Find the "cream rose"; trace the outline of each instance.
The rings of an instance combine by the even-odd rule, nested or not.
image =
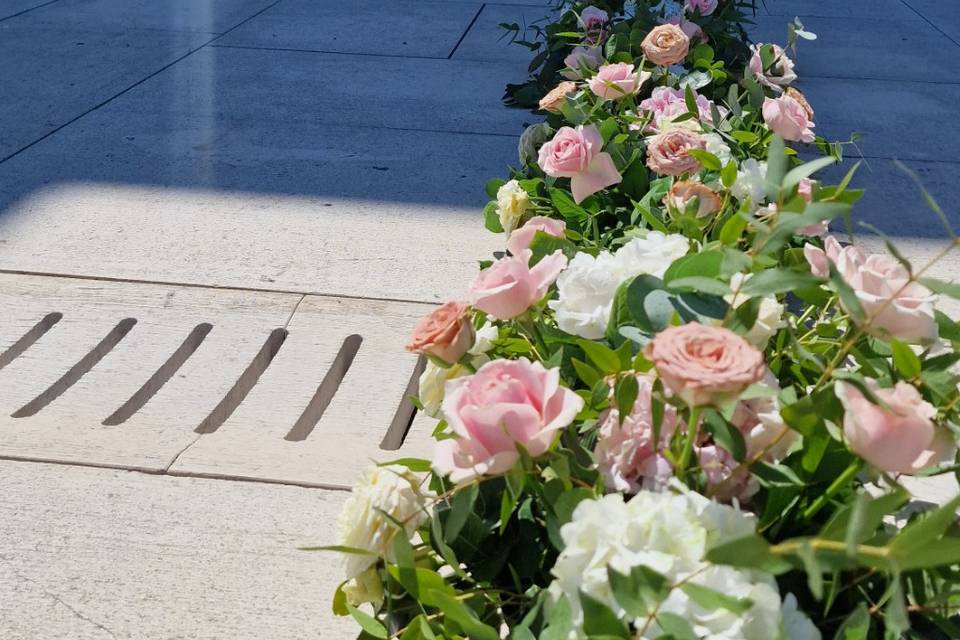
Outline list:
[[[498,189],[496,197],[497,203],[497,211],[500,222],[505,232],[509,233],[519,226],[520,221],[530,205],[529,196],[516,180],[509,180]]]

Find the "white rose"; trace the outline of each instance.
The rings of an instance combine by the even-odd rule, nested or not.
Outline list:
[[[644,238],[634,238],[617,251],[615,255],[616,267],[623,280],[642,274],[650,274],[660,278],[672,262],[686,255],[689,250],[689,240],[680,234],[665,234],[659,231],[650,231]]]
[[[510,180],[499,188],[497,194],[497,211],[501,225],[506,233],[510,233],[516,228],[530,204],[528,195],[517,180]]]
[[[428,360],[419,380],[418,398],[426,414],[434,418],[439,417],[444,395],[445,386],[448,381],[468,374],[469,372],[466,368],[458,364],[446,368],[436,365],[432,360]]]
[[[785,307],[778,302],[774,296],[766,296],[761,301],[755,322],[744,338],[755,346],[762,349],[782,325],[782,315]],[[753,275],[738,273],[732,276],[730,284],[731,294],[725,295],[725,300],[735,309],[747,301],[749,297],[739,292],[743,285]],[[734,292],[738,292],[735,296]]]
[[[615,265],[615,257],[605,250],[595,257],[585,253],[577,253],[557,279],[558,299],[549,301],[549,306],[556,311],[556,318],[559,328],[565,332],[589,339],[601,339],[605,332],[615,293],[623,279]]]
[[[384,598],[382,582],[375,568],[370,568],[343,584],[342,590],[347,601],[350,605],[357,607],[365,603],[372,603],[377,610],[382,603]]]
[[[750,158],[741,163],[736,181],[731,188],[732,195],[742,202],[750,202],[755,206],[759,206],[766,197],[766,173],[767,167],[766,162]]]
[[[490,359],[485,355],[493,348],[493,343],[499,336],[499,331],[496,326],[489,322],[481,328],[475,331],[475,340],[473,346],[468,350],[468,354],[475,356],[471,361],[476,369]]]
[[[582,624],[581,591],[603,603],[628,623],[635,621],[616,601],[608,581],[608,567],[625,574],[640,564],[661,573],[673,584],[683,580],[738,597],[749,598],[754,605],[745,612],[736,614],[721,609],[709,611],[693,603],[682,589],[673,589],[661,604],[660,610],[681,616],[692,624],[697,636],[726,640],[770,640],[781,637],[782,624],[781,601],[774,578],[767,573],[710,565],[704,558],[707,550],[713,546],[752,534],[755,528],[753,517],[732,507],[713,502],[694,492],[677,493],[644,491],[625,502],[622,494],[611,494],[598,499],[582,501],[575,509],[572,520],[560,529],[564,547],[551,571],[555,579],[549,589],[554,599],[565,594],[577,626]],[[665,634],[655,622],[636,635],[637,640],[650,640]],[[635,628],[643,629],[647,619],[636,619]],[[570,637],[585,638],[580,628]]]
[[[397,530],[381,515],[381,511],[404,524],[404,532],[410,538],[427,518],[426,501],[433,493],[420,487],[420,479],[404,467],[395,466],[381,467],[372,466],[361,473],[337,519],[338,545],[369,551],[375,555],[363,555],[352,553],[343,553],[343,565],[347,579],[354,579],[377,562],[379,558],[393,559],[392,545]]]
[[[784,640],[822,640],[822,635],[806,614],[798,609],[798,604],[794,595],[790,592],[784,599],[781,611],[782,619],[782,630]]]
[[[702,135],[706,142],[706,150],[718,158],[723,166],[726,166],[732,158],[731,150],[724,140],[719,134],[713,132]]]

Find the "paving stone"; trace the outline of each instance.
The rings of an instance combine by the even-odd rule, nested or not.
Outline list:
[[[956,42],[960,43],[960,4],[953,2],[945,2],[941,0],[902,0],[907,4],[945,33]]]
[[[348,493],[286,486],[148,475],[132,472],[0,461],[0,493],[12,499],[0,501],[0,636],[7,640],[123,640],[315,638],[350,640],[358,635],[354,622],[331,614],[330,599],[342,575],[335,554],[300,552],[297,547],[334,543],[333,523]]]
[[[236,45],[298,49],[332,52],[440,58],[448,57],[479,11],[479,5],[473,3],[418,0],[353,0],[348,8],[338,3],[319,3],[314,0],[284,0],[226,36],[221,43]]]
[[[525,47],[510,42],[512,35],[499,26],[501,23],[518,24],[521,30],[516,39],[534,38],[533,31],[525,33],[524,29],[533,25],[547,25],[551,20],[546,18],[554,16],[549,7],[505,4],[485,4],[477,19],[456,50],[453,59],[461,60],[505,61],[512,63],[513,69],[507,79],[518,79],[535,54]]]
[[[0,60],[4,60],[3,97],[0,104],[0,160],[129,87],[206,42],[210,35],[143,30],[105,33],[84,29],[28,26],[19,18],[0,22]]]
[[[5,0],[0,6],[0,21],[30,10],[58,0]]]
[[[218,33],[226,31],[263,9],[273,4],[276,0],[166,0],[159,2],[152,0],[59,0],[29,13],[30,23],[35,26],[80,28],[98,32],[127,31],[134,29],[151,29],[206,33]],[[41,0],[33,0],[33,4],[40,4]]]
[[[803,17],[835,17],[859,20],[880,17],[899,20],[915,20],[919,17],[899,0],[844,0],[840,2],[825,2],[821,0],[771,0],[764,3],[757,0],[759,7],[758,13],[791,18],[795,16]]]
[[[960,51],[954,43],[924,21],[909,19],[893,19],[877,13],[856,20],[830,17],[811,18],[804,21],[805,28],[817,34],[817,41],[800,41],[797,63],[797,71],[800,77],[835,77],[874,78],[884,80],[899,79],[932,82],[960,82],[960,72],[953,60]],[[786,42],[788,17],[758,17],[756,26],[751,31],[751,37],[756,41],[782,44]]]
[[[956,159],[960,133],[954,122],[955,105],[960,101],[960,85],[941,85],[895,81],[806,78],[801,77],[797,85],[805,94],[816,113],[816,132],[830,139],[847,140],[852,132],[862,133],[863,137],[858,144],[863,154],[869,157],[877,157],[935,161]]]

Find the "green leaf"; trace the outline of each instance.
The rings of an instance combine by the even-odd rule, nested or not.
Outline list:
[[[735,426],[731,424],[715,409],[706,409],[703,414],[706,428],[718,444],[731,454],[737,462],[744,462],[746,455],[746,445],[741,431]]]
[[[653,276],[644,274],[633,279],[627,287],[625,293],[626,305],[631,318],[638,328],[645,333],[654,334],[666,328],[669,324],[674,312],[674,308],[668,293],[663,289],[661,280]]]
[[[586,363],[576,358],[571,358],[572,365],[577,374],[580,378],[588,387],[592,387],[603,378],[603,375],[595,369]]]
[[[960,504],[960,496],[957,496],[942,506],[920,517],[909,524],[894,538],[890,545],[893,552],[902,558],[908,558],[911,553],[938,540],[956,520],[956,511]]]
[[[632,567],[629,575],[622,574],[608,566],[607,570],[608,578],[615,600],[631,616],[640,618],[648,616],[669,593],[671,589],[670,583],[665,576],[643,565]]]
[[[690,623],[684,618],[675,614],[665,612],[657,613],[656,620],[660,627],[674,640],[698,640],[698,637]]]
[[[736,180],[738,173],[738,167],[736,161],[730,160],[723,168],[721,171],[721,181],[724,187],[728,188],[732,187]]]
[[[785,175],[781,184],[782,192],[788,192],[798,185],[802,179],[808,177],[814,173],[836,162],[836,158],[827,156],[817,159],[794,168]]]
[[[719,275],[724,256],[721,251],[705,251],[682,257],[674,261],[664,272],[663,283],[668,286],[672,280],[687,277],[715,277]]]
[[[692,113],[696,116],[699,115],[699,109],[693,89],[689,85],[685,87],[684,98],[688,113]]]
[[[774,574],[782,573],[792,568],[789,564],[771,553],[769,543],[756,533],[714,547],[708,550],[705,558],[710,562],[738,567],[764,570]]]
[[[602,138],[605,143],[609,141],[612,136],[620,129],[616,118],[610,117],[605,120],[600,126],[599,129]]]
[[[602,373],[618,373],[621,369],[620,358],[614,350],[600,343],[587,340],[578,340],[577,343],[584,351],[589,359],[597,368]]]
[[[385,640],[389,637],[385,626],[377,620],[368,614],[348,604],[346,606],[350,614],[366,633],[378,639]]]
[[[345,583],[341,583],[336,590],[332,602],[332,612],[338,616],[344,616],[349,615],[349,611],[347,608],[346,595],[343,591],[343,587]]]
[[[539,230],[536,231],[529,247],[532,253],[530,261],[530,265],[535,265],[546,256],[551,255],[559,250],[566,256],[571,257],[576,253],[576,247],[569,239],[557,237]]]
[[[584,592],[580,592],[580,599],[583,612],[583,630],[591,637],[598,635],[612,636],[618,638],[629,639],[630,637],[626,624],[616,616],[614,612],[604,604],[594,599]]]
[[[745,229],[748,223],[746,218],[737,213],[735,213],[726,220],[721,228],[718,238],[721,243],[728,246],[734,246],[738,244]]]
[[[473,509],[475,503],[479,494],[479,484],[471,484],[457,491],[450,499],[450,512],[444,524],[444,539],[447,543],[451,543],[456,540]]]
[[[498,205],[496,201],[492,201],[487,203],[483,210],[484,221],[484,225],[487,230],[493,233],[503,233],[504,231],[499,218],[498,209]]]
[[[737,615],[743,614],[754,605],[753,601],[747,598],[739,598],[727,595],[701,585],[691,582],[687,582],[681,588],[696,604],[709,610],[725,609]]]
[[[423,604],[436,607],[440,606],[438,599],[433,596],[437,594],[448,594],[452,596],[456,591],[436,572],[425,568],[417,567],[413,569],[402,569],[394,565],[387,565],[388,572],[410,595]]]
[[[554,188],[549,191],[552,204],[558,213],[566,220],[573,223],[578,229],[582,229],[584,225],[589,219],[589,213],[584,209],[575,203],[571,196],[564,190],[558,188]]]
[[[378,464],[379,467],[394,466],[402,466],[416,473],[424,473],[430,471],[431,467],[431,462],[428,460],[417,458],[407,457],[381,463]]]
[[[487,181],[485,185],[485,191],[488,197],[495,200],[499,189],[507,182],[499,178],[494,178]]]
[[[571,630],[573,629],[572,616],[569,603],[565,596],[561,596],[559,600],[550,608],[547,620],[547,627],[545,631],[540,634],[540,640],[567,640]]]
[[[895,367],[900,375],[906,380],[912,380],[920,376],[922,368],[920,359],[909,346],[894,338],[890,340],[890,344],[893,354],[892,358]]]
[[[901,638],[904,632],[910,629],[910,623],[906,607],[906,603],[899,575],[895,575],[890,590],[889,596],[886,607],[884,609],[884,617],[885,629],[889,637]]]
[[[932,278],[919,278],[920,284],[924,285],[933,292],[949,296],[955,299],[960,299],[960,284],[953,282],[946,282]]]
[[[790,269],[778,268],[770,268],[753,275],[742,285],[741,292],[745,295],[751,297],[765,296],[794,290],[798,288],[819,284],[820,280],[808,272],[803,272]]]
[[[462,602],[446,591],[430,591],[427,595],[443,613],[447,619],[456,623],[471,640],[500,640],[499,632],[492,627],[481,622],[474,611]]]
[[[708,277],[700,276],[687,276],[673,279],[667,286],[672,291],[695,291],[719,296],[723,296],[730,293],[730,288],[728,284],[720,280]]]
[[[376,556],[377,554],[371,551],[364,549],[341,545],[326,545],[320,546],[299,547],[298,550],[303,551],[329,551],[353,555]]]
[[[784,141],[780,136],[774,135],[768,147],[768,151],[766,181],[766,188],[769,201],[776,202],[779,198],[780,188],[787,171],[788,158]]]
[[[699,161],[703,168],[712,171],[721,171],[723,165],[717,156],[707,151],[699,149],[688,149],[686,154]]]
[[[619,421],[621,425],[626,417],[630,415],[639,392],[639,387],[636,375],[629,374],[620,378],[616,384],[615,393],[615,398],[619,415]]]
[[[834,640],[867,640],[870,629],[871,621],[869,612],[865,603],[860,602],[857,607],[845,620],[834,636]]]

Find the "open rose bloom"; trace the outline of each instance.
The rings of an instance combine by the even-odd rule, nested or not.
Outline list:
[[[667,66],[679,63],[685,59],[689,51],[690,38],[679,26],[672,24],[663,24],[653,28],[641,43],[641,47],[648,60],[657,65]]]
[[[594,77],[589,82],[589,87],[594,94],[606,100],[617,100],[637,93],[641,87],[650,77],[650,72],[637,72],[634,65],[623,63],[615,63],[602,66]]]
[[[811,128],[815,126],[803,104],[789,95],[783,95],[778,98],[765,98],[762,107],[762,113],[764,120],[772,131],[786,140],[809,143],[813,142],[816,137]]]
[[[523,250],[517,255],[500,259],[477,275],[470,287],[470,297],[472,305],[497,319],[506,320],[519,316],[546,295],[547,290],[567,264],[567,258],[558,250],[554,254],[545,257],[532,268],[528,265],[533,253],[528,250]]]
[[[573,127],[564,127],[560,128],[552,139],[540,148],[538,162],[542,170],[550,176],[570,178],[572,195],[576,203],[580,203],[589,196],[605,188],[620,183],[622,177],[609,154],[602,151],[603,141],[599,131],[594,125]]]
[[[469,308],[465,304],[457,302],[447,302],[425,317],[418,323],[407,349],[414,352],[433,356],[450,364],[456,363],[473,345],[475,334],[473,326],[468,316]]]
[[[673,129],[650,138],[647,143],[647,157],[646,164],[653,171],[662,175],[680,176],[695,173],[701,169],[699,161],[686,152],[693,149],[703,150],[706,146],[706,141],[703,136],[685,129]]]
[[[448,383],[442,409],[445,417],[456,437],[437,443],[433,460],[433,468],[456,483],[463,482],[479,475],[495,475],[504,473],[515,465],[520,457],[518,446],[522,446],[530,456],[537,457],[546,452],[557,436],[557,432],[571,423],[583,406],[583,400],[575,393],[561,386],[558,369],[545,369],[540,363],[521,358],[513,361],[495,360],[481,367],[474,375],[453,380]]]

